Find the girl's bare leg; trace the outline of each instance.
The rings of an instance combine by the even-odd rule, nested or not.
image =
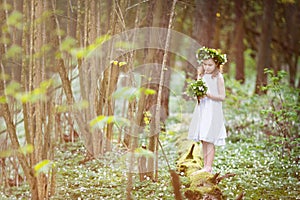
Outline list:
[[[207,159],[207,143],[203,141],[201,141],[202,143],[203,159],[204,161],[204,168],[206,166],[207,162],[206,163]]]
[[[212,168],[215,152],[215,148],[214,144],[203,141],[201,141],[202,143],[203,158],[204,162],[204,167],[200,170],[197,171],[192,174],[195,175],[202,172],[212,172]]]
[[[211,172],[212,170],[213,163],[215,154],[215,148],[214,144],[211,143],[207,143],[207,151],[206,149],[207,153],[206,151],[207,154],[206,163],[205,167],[208,172]]]

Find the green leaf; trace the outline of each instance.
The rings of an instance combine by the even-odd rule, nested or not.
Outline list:
[[[0,103],[7,103],[7,100],[5,96],[0,96]]]
[[[152,158],[154,157],[154,153],[152,151],[139,147],[140,148],[136,148],[134,152],[138,157],[139,157],[143,156],[148,158]]]
[[[128,64],[126,63],[128,62],[122,61],[120,62],[119,63],[119,67],[121,67]]]
[[[10,75],[3,72],[0,72],[0,80],[9,80],[10,76]]]
[[[107,117],[106,118],[106,123],[109,124],[113,122],[114,122],[114,116],[109,116]]]
[[[15,98],[23,103],[29,102],[34,103],[40,100],[44,100],[46,99],[46,95],[45,97],[48,88],[52,85],[53,81],[51,79],[41,82],[39,87],[34,89],[33,91],[27,92],[22,92],[24,93],[18,92],[19,93],[14,92],[12,93],[16,93],[14,95]]]
[[[16,11],[13,11],[8,17],[6,21],[7,25],[9,26],[13,26],[19,29],[22,29],[23,25],[22,24],[22,16],[23,16],[20,12]]]
[[[25,155],[29,153],[32,153],[34,149],[33,146],[34,145],[29,144],[27,145],[23,146],[25,147],[20,147],[19,150],[19,152]]]
[[[5,56],[7,59],[11,58],[15,58],[17,56],[21,54],[22,50],[23,49],[19,46],[14,44],[11,46],[10,46],[5,54]]]
[[[107,34],[103,35],[97,38],[95,43],[98,45],[99,45],[103,43],[111,38],[111,36]]]
[[[102,45],[100,44],[102,44],[109,39],[110,39],[110,36],[108,35],[104,35],[96,39],[95,43],[91,44],[86,48],[76,48],[78,49],[73,48],[69,51],[73,56],[79,58],[79,59],[82,58],[86,57],[95,50],[99,47]]]
[[[119,125],[120,126],[128,126],[130,125],[130,121],[128,119],[121,117],[111,116],[107,116],[102,115],[98,116],[89,122],[90,127],[99,126],[101,128],[103,128],[106,124],[115,123]]]
[[[11,154],[12,156],[14,151],[12,150],[2,150],[4,151],[0,151],[0,158],[6,158],[11,156]]]
[[[71,52],[72,49],[76,47],[77,42],[74,38],[70,37],[68,37],[62,41],[60,46],[60,50],[62,51]]]
[[[156,91],[152,89],[146,88],[140,87],[142,88],[128,87],[124,87],[114,92],[112,96],[116,99],[120,99],[123,98],[129,101],[134,100],[132,99],[138,98],[143,92],[146,95],[152,95],[156,93]]]
[[[151,95],[156,94],[156,91],[152,89],[147,88],[143,88],[145,89],[142,89],[145,95]]]
[[[56,112],[58,113],[62,113],[72,111],[77,111],[87,108],[89,104],[88,105],[88,101],[84,100],[83,101],[76,103],[75,103],[72,105],[57,105],[55,109]]]
[[[20,92],[20,88],[21,88],[20,84],[14,81],[12,81],[6,88],[6,95],[13,95],[11,96],[15,95]]]
[[[125,87],[121,88],[114,92],[112,96],[114,97],[112,98],[119,99],[123,98],[129,101],[130,101],[134,99],[138,96],[138,92],[137,88],[133,87]]]
[[[49,160],[42,160],[41,162],[37,163],[34,167],[35,175],[38,175],[40,173],[48,173],[48,172],[51,168],[55,166],[53,162]]]
[[[23,154],[25,155],[29,153],[32,153],[33,151],[33,146],[29,144],[27,145],[23,146],[25,147],[20,147],[18,150],[18,152]],[[13,156],[16,154],[16,150],[12,149],[8,149],[10,150],[5,150],[0,152],[0,158],[4,158],[8,157]]]
[[[106,118],[107,117],[103,115],[99,115],[101,116],[98,116],[94,119],[90,121],[89,125],[92,127],[96,125],[98,123],[99,123],[103,122]]]

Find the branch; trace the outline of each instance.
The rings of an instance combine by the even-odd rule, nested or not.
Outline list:
[[[217,184],[221,181],[226,178],[234,177],[236,174],[232,173],[226,173],[226,174],[216,179],[216,182]]]

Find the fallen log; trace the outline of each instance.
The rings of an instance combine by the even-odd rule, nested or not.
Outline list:
[[[191,143],[189,150],[182,154],[182,156],[178,159],[177,163],[177,170],[180,174],[188,177],[190,181],[185,185],[184,194],[187,199],[194,200],[201,200],[205,199],[206,200],[214,199],[221,200],[225,198],[221,190],[218,186],[218,183],[225,178],[232,177],[236,175],[228,173],[223,176],[220,176],[220,173],[212,174],[207,172],[193,173],[199,170],[203,167],[203,160],[201,156],[201,151],[199,145],[196,143]]]

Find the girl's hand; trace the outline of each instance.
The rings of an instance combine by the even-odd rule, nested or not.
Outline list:
[[[224,95],[219,95],[215,96],[209,93],[206,94],[207,98],[209,98],[215,101],[223,101],[225,97],[222,96]]]

